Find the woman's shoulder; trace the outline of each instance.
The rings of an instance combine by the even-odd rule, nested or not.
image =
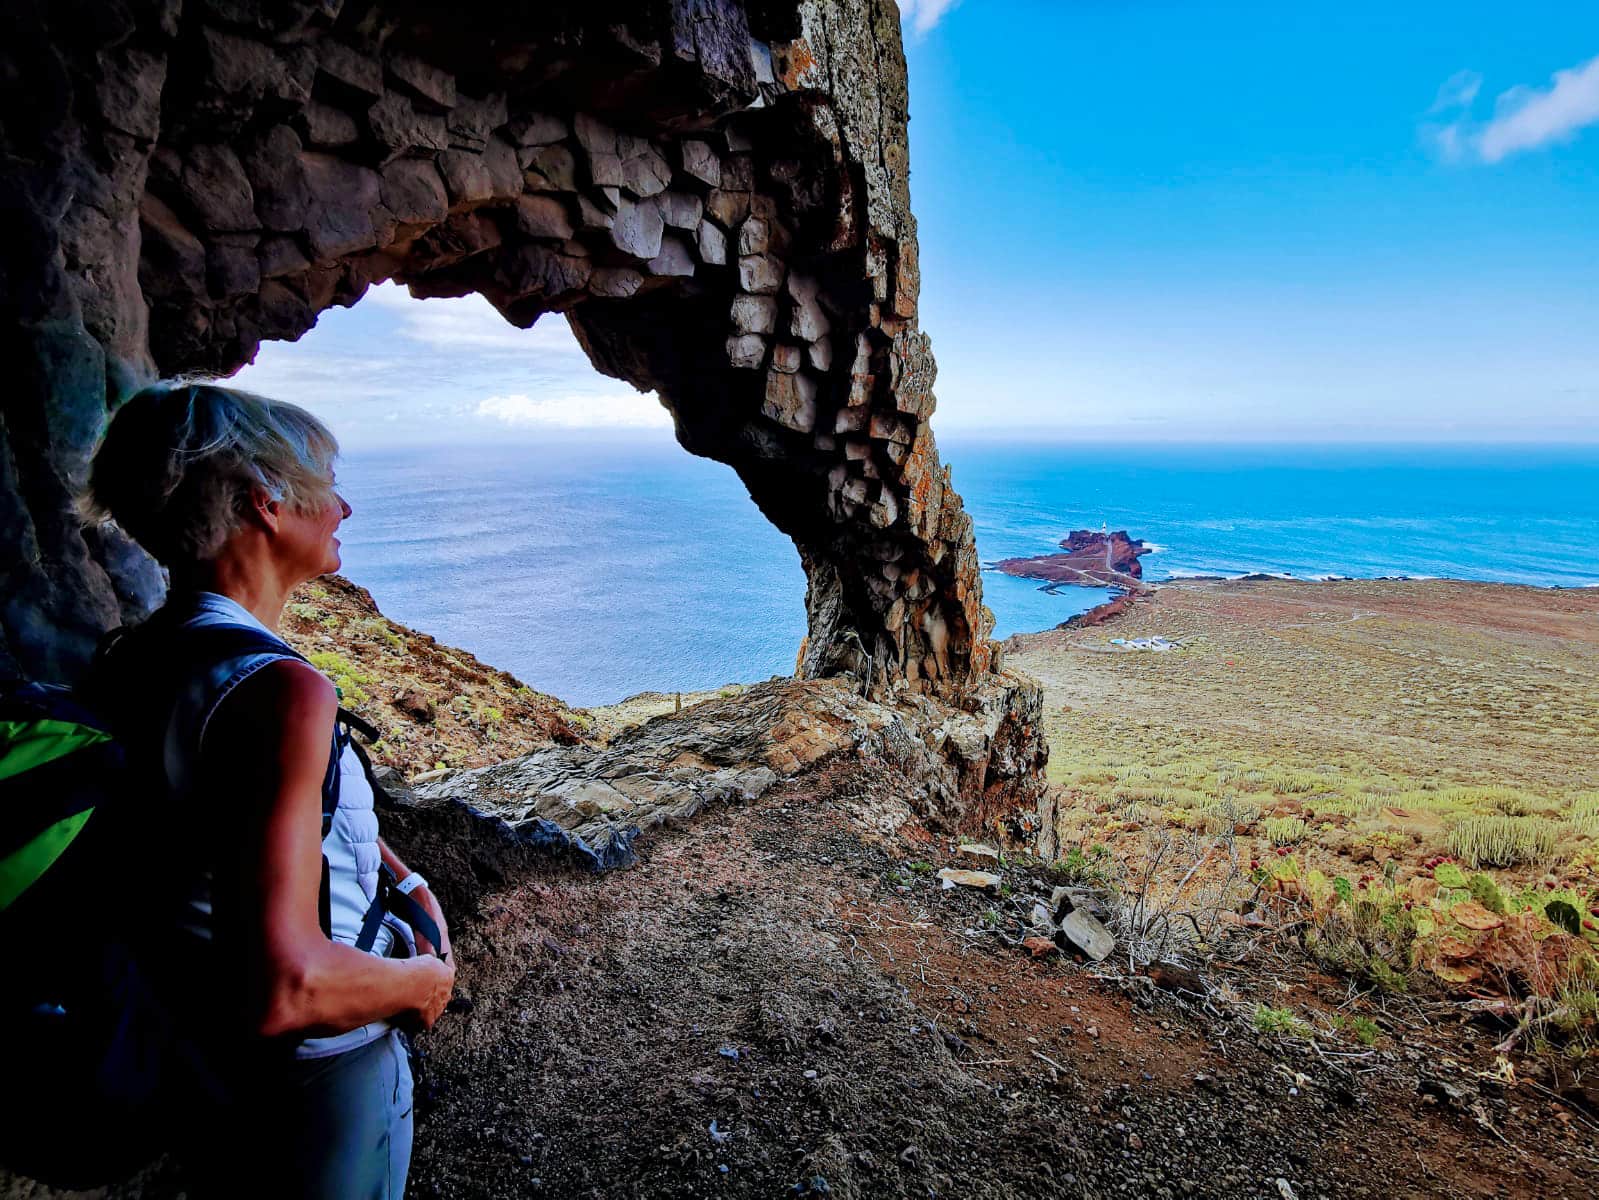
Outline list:
[[[279,743],[319,748],[315,752],[325,760],[327,740],[331,736],[338,710],[337,692],[331,681],[303,660],[286,658],[267,663],[232,690],[207,723],[202,737],[208,756],[219,753],[230,760],[241,754],[252,756]]]

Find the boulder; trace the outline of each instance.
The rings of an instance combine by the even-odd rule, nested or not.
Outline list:
[[[1074,908],[1061,920],[1056,938],[1062,948],[1078,951],[1094,961],[1103,961],[1115,948],[1115,938],[1102,923],[1082,908]]]
[[[727,244],[726,235],[711,221],[702,221],[698,228],[697,239],[700,258],[703,263],[710,265],[725,265],[727,261]]]

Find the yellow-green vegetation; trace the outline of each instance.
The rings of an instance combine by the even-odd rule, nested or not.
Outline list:
[[[1013,647],[1006,661],[1042,680],[1055,795],[1054,854],[1064,862],[1098,844],[1132,862],[1147,838],[1164,830],[1231,838],[1238,857],[1305,928],[1305,942],[1320,960],[1388,990],[1439,988],[1510,995],[1531,1006],[1527,1040],[1556,1035],[1582,1045],[1595,1029],[1591,1003],[1599,920],[1599,592],[1423,581],[1241,582],[1165,585],[1110,626],[1033,635]],[[1181,636],[1184,648],[1167,654],[1107,653],[1110,637]]]
[[[1255,875],[1269,901],[1290,907],[1302,921],[1304,946],[1324,965],[1356,976],[1382,991],[1402,992],[1418,986],[1475,994],[1504,995],[1520,1003],[1521,1033],[1530,1048],[1585,1056],[1599,1043],[1599,906],[1599,888],[1584,892],[1547,882],[1508,888],[1483,871],[1468,876],[1457,863],[1442,862],[1400,884],[1394,872],[1358,881],[1304,869],[1293,855],[1278,855],[1256,868]]]
[[[1535,817],[1490,815],[1477,813],[1455,821],[1448,832],[1447,845],[1450,853],[1471,866],[1510,867],[1548,862],[1555,856],[1559,827],[1553,822]]]
[[[367,688],[376,682],[375,677],[359,668],[345,656],[335,651],[314,651],[307,655],[311,664],[330,678],[338,690],[341,702],[349,707],[365,703],[368,698]]]
[[[1442,582],[1396,581],[1199,583],[1165,587],[1111,626],[1035,635],[1013,650],[1008,660],[1045,683],[1050,779],[1063,789],[1057,830],[1060,852],[1155,825],[1216,833],[1230,825],[1247,846],[1297,845],[1328,869],[1452,856],[1470,865],[1550,871],[1590,879],[1599,839],[1599,631],[1599,593]],[[1095,653],[1114,636],[1129,637],[1183,635],[1184,649],[1163,655]]]
[[[1303,840],[1307,832],[1307,824],[1304,819],[1293,817],[1275,817],[1265,819],[1261,826],[1265,835],[1272,844],[1282,846],[1295,844]]]
[[[328,576],[301,587],[284,609],[283,635],[341,688],[344,704],[372,723],[382,736],[371,748],[374,760],[413,775],[441,764],[454,768],[500,761],[550,744],[578,740],[595,721],[463,652],[439,645],[432,638],[385,619],[366,592],[340,577]]]
[[[1375,1046],[1381,1038],[1381,1028],[1370,1018],[1359,1015],[1348,1015],[1340,1013],[1332,1015],[1333,1024],[1336,1029],[1346,1032],[1364,1046]]]

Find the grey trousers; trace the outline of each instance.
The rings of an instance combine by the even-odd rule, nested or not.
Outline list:
[[[402,1200],[413,1140],[412,1076],[401,1034],[392,1030],[365,1047],[320,1059],[296,1060],[281,1066],[221,1123],[226,1125],[196,1161],[195,1193],[200,1196],[299,1198],[306,1200]]]

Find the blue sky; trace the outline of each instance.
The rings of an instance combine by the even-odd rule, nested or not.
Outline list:
[[[939,361],[939,432],[1188,440],[1599,440],[1599,3],[1346,3],[1309,6],[1085,0],[1080,3],[923,0],[903,7],[911,76],[912,194],[922,233],[923,319]],[[510,328],[479,300],[417,302],[384,288],[349,312],[332,312],[296,346],[268,345],[240,382],[270,394],[301,398],[354,440],[487,436],[575,427],[666,428],[656,402],[593,372],[557,316],[526,333]]]

